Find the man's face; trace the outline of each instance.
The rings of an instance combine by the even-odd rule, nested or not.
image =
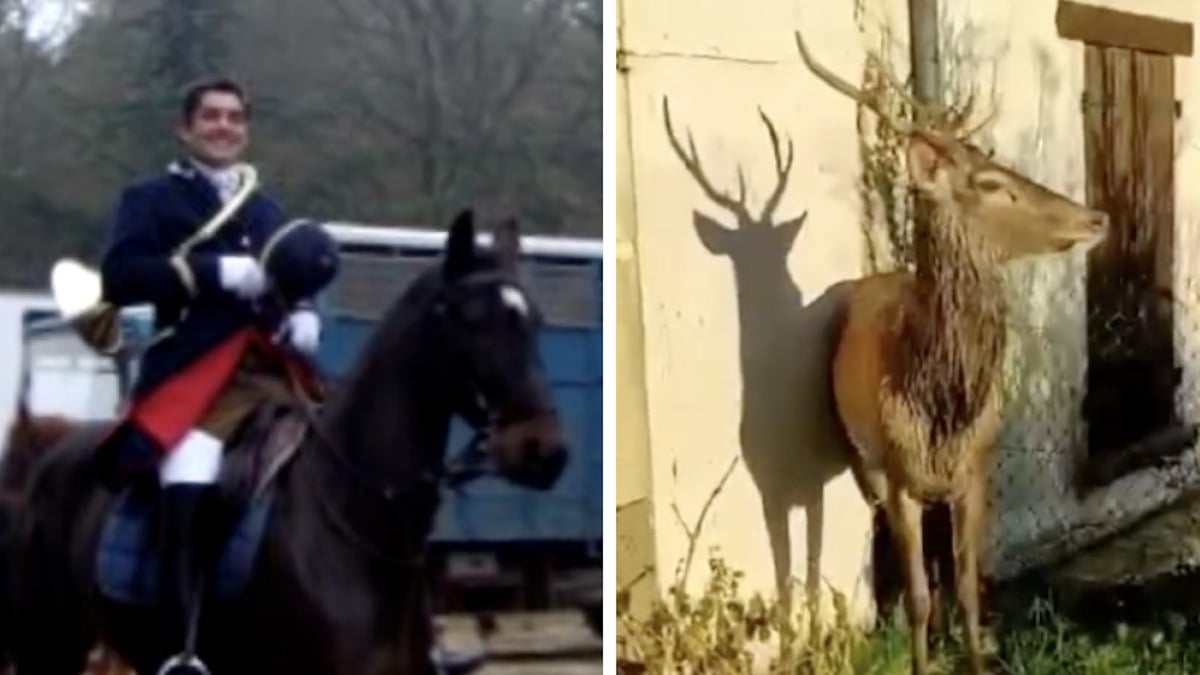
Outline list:
[[[208,91],[202,97],[200,103],[190,118],[180,129],[180,136],[192,154],[201,161],[215,167],[226,167],[238,161],[247,144],[248,138],[248,123],[245,110],[240,99],[232,93],[217,91]]]

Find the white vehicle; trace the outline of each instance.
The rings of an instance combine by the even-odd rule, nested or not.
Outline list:
[[[22,373],[21,392],[31,413],[45,415],[61,415],[84,420],[99,420],[111,418],[119,412],[123,397],[134,374],[134,365],[126,359],[101,356],[84,343],[75,330],[54,312],[26,310],[22,319]],[[145,323],[144,310],[132,309],[121,312],[129,331],[138,331]]]

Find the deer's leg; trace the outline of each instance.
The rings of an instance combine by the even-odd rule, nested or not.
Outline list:
[[[953,606],[953,588],[955,584],[953,572],[953,536],[948,505],[939,503],[926,510],[923,516],[923,545],[926,568],[931,580],[931,616],[930,621],[931,631],[937,641],[948,640],[950,636],[950,613]]]
[[[893,485],[887,504],[890,523],[905,573],[906,587],[906,604],[909,619],[912,660],[912,674],[924,675],[927,669],[928,655],[928,629],[931,607],[930,589],[922,548],[922,504],[898,485]]]
[[[983,534],[985,499],[985,482],[977,476],[972,479],[966,492],[954,502],[952,512],[954,533],[957,594],[964,624],[964,630],[970,662],[971,672],[978,674],[984,672],[981,644],[979,582],[979,560],[980,538]]]
[[[874,599],[877,603],[877,625],[882,626],[890,623],[896,603],[900,601],[903,584],[903,564],[897,537],[888,505],[889,493],[886,475],[882,469],[869,469],[855,461],[851,466],[853,474],[865,499],[872,510],[873,530],[872,554]]]

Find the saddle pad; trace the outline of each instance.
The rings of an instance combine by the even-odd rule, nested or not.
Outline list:
[[[161,552],[157,549],[153,528],[155,522],[154,501],[127,489],[118,496],[106,519],[101,535],[96,558],[96,580],[101,593],[107,598],[117,602],[148,607],[161,605]],[[232,599],[242,592],[249,580],[269,517],[274,491],[267,490],[248,504],[216,561],[215,572],[208,581],[209,595],[224,600]]]

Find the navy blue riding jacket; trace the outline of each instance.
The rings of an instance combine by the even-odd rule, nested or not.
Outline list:
[[[268,240],[270,232],[285,224],[284,214],[274,200],[256,190],[214,236],[194,247],[186,258],[186,272],[170,263],[174,250],[215,215],[222,206],[218,193],[206,177],[187,162],[174,162],[165,173],[132,184],[122,191],[101,265],[104,300],[117,306],[153,304],[156,332],[172,329],[142,355],[138,378],[131,393],[134,399],[140,398],[241,329],[254,324],[272,330],[270,314],[220,288],[217,257],[224,255],[251,254],[250,242]]]

